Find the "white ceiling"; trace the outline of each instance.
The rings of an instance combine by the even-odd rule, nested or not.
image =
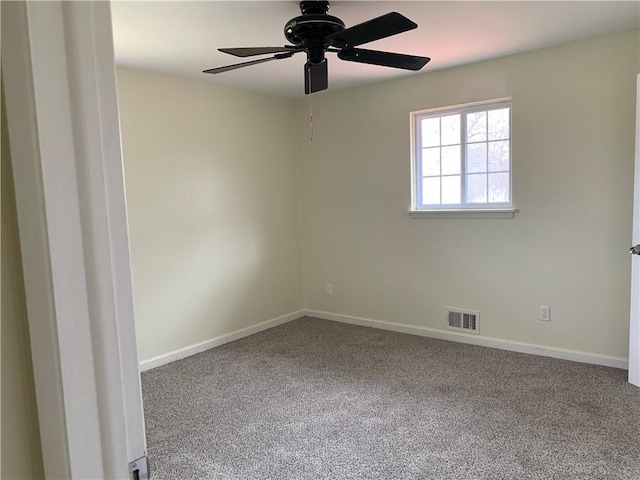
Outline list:
[[[394,69],[342,61],[329,54],[329,91],[408,75],[425,74],[435,70],[593,37],[633,30],[640,28],[640,1],[536,1],[532,2],[522,1],[332,1],[329,13],[342,19],[348,27],[392,11],[401,13],[418,24],[417,29],[392,37],[367,44],[361,47],[432,57],[432,61],[417,73]],[[304,96],[303,66],[306,60],[304,53],[285,59],[215,75],[201,73],[203,69],[237,63],[244,60],[216,51],[218,47],[281,46],[286,43],[282,29],[288,20],[300,14],[298,1],[265,1],[114,1],[112,7],[116,61],[118,65],[294,98]],[[593,58],[595,69],[599,59]]]

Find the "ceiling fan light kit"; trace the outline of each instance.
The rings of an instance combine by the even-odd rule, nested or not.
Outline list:
[[[301,15],[288,21],[284,28],[285,38],[292,44],[281,47],[258,47],[220,48],[219,51],[242,58],[261,55],[274,54],[270,57],[204,70],[204,73],[216,74],[266,62],[288,58],[299,52],[306,52],[307,60],[304,67],[305,93],[308,94],[328,89],[328,71],[325,53],[336,53],[340,60],[417,71],[430,61],[430,57],[425,57],[373,50],[354,48],[360,45],[418,28],[416,24],[397,12],[391,12],[363,23],[347,28],[342,20],[328,14],[329,1],[300,1]]]

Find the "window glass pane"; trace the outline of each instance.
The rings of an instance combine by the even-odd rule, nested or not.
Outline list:
[[[442,175],[446,175],[459,174],[461,166],[460,163],[460,145],[454,145],[456,146],[444,147],[442,149]]]
[[[509,202],[509,173],[494,173],[488,175],[488,192],[489,202],[494,203],[498,203]]]
[[[501,140],[509,138],[509,108],[504,108],[506,109],[492,110],[488,112],[488,140]]]
[[[487,172],[487,143],[480,143],[478,144],[473,144],[467,145],[467,172],[470,173]]]
[[[451,145],[460,143],[460,114],[445,116],[441,117],[441,145]]]
[[[495,142],[489,142],[488,147],[488,171],[509,171],[509,141],[497,141]]]
[[[466,180],[466,185],[467,203],[487,203],[487,174],[477,174],[475,175],[467,175]]]
[[[428,177],[422,179],[422,205],[433,205],[440,204],[440,177]]]
[[[467,142],[486,141],[486,135],[487,121],[486,111],[469,113],[468,113],[466,118],[467,120]]]
[[[415,119],[417,158],[412,172],[420,177],[414,180],[417,191],[417,206],[425,209],[441,207],[476,208],[496,208],[511,204],[511,190],[512,186],[510,140],[511,102],[497,101],[492,103],[478,104],[447,109],[415,112]]]
[[[421,120],[421,135],[422,147],[436,146],[440,145],[440,118],[429,118]]]
[[[461,198],[461,177],[458,175],[454,176],[448,176],[442,177],[442,204],[460,204]]]
[[[440,150],[439,146],[434,148],[426,148],[422,150],[422,176],[429,176],[440,175]]]

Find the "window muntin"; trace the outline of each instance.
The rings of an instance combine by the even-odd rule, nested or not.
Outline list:
[[[499,101],[413,113],[414,143],[413,187],[414,191],[414,210],[448,209],[502,209],[512,207],[511,142],[511,101]]]

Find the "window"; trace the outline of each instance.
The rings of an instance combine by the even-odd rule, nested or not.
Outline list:
[[[431,211],[440,209],[455,210],[506,210],[512,208],[512,189],[510,133],[511,101],[498,101],[433,110],[412,113],[413,133],[413,211]]]

